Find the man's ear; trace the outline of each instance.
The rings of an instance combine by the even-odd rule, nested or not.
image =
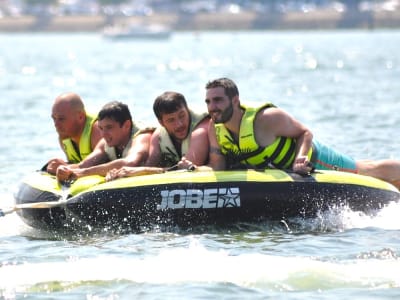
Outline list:
[[[164,127],[162,119],[157,119],[159,123],[162,127]]]
[[[81,121],[85,121],[86,113],[83,111],[81,111],[77,114],[79,114],[79,120]]]
[[[232,102],[234,106],[235,104],[235,106],[240,104],[239,96],[235,96],[232,98]]]
[[[132,121],[128,120],[126,120],[123,124],[124,129],[129,130],[133,127]]]

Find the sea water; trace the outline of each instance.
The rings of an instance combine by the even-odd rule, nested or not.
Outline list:
[[[136,123],[158,125],[151,108],[156,96],[167,90],[182,92],[193,110],[205,111],[204,88],[207,81],[219,77],[230,77],[238,84],[242,104],[257,105],[269,101],[284,109],[308,126],[319,140],[358,159],[400,158],[398,133],[400,121],[400,31],[372,31],[332,31],[176,32],[169,40],[151,41],[142,40],[120,41],[105,40],[98,33],[56,34],[0,34],[0,127],[2,135],[0,146],[0,207],[10,207],[17,184],[26,174],[40,168],[49,158],[62,156],[50,115],[52,102],[57,95],[66,91],[74,91],[81,95],[88,110],[96,112],[108,101],[119,100],[129,104]],[[371,216],[345,209],[323,213],[313,219],[284,220],[259,224],[239,224],[231,228],[201,228],[190,230],[153,231],[120,235],[106,232],[93,234],[59,235],[42,232],[25,225],[15,213],[0,218],[0,299],[282,299],[395,299],[400,297],[400,204],[394,203]]]

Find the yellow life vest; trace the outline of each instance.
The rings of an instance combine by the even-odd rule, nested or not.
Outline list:
[[[210,115],[207,113],[200,114],[196,114],[189,110],[190,118],[191,119],[189,131],[187,137],[183,140],[181,145],[181,149],[176,149],[172,140],[166,129],[162,126],[160,129],[159,143],[161,152],[160,166],[166,167],[174,165],[179,162],[183,155],[185,156],[189,148],[189,143],[191,134],[195,127],[206,118]]]
[[[245,111],[241,121],[239,133],[239,139],[238,143],[235,142],[230,133],[223,124],[215,124],[216,134],[217,140],[220,146],[222,154],[224,154],[227,160],[228,167],[233,168],[239,166],[244,167],[263,168],[272,167],[282,169],[287,169],[291,167],[295,157],[296,147],[296,140],[288,137],[277,137],[273,143],[265,147],[259,146],[255,138],[254,125],[256,114],[261,110],[265,108],[275,107],[272,103],[267,103],[258,108],[254,108],[242,107]],[[312,150],[311,148],[308,157],[311,158]]]
[[[86,114],[86,119],[85,124],[79,143],[79,147],[74,146],[75,145],[70,138],[62,140],[62,143],[69,163],[78,163],[85,159],[93,150],[91,146],[91,137],[92,127],[96,120],[97,120],[97,116]]]

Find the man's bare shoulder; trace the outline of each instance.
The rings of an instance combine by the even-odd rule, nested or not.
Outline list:
[[[211,118],[209,117],[204,118],[199,124],[196,124],[198,125],[194,128],[197,129],[199,128],[208,129],[208,127],[211,121]]]
[[[283,110],[279,108],[275,107],[267,107],[269,108],[264,108],[258,112],[256,118],[257,122],[267,123],[265,124],[273,123],[283,118],[287,118],[289,115]]]
[[[150,138],[154,139],[158,139],[160,137],[161,133],[161,127],[157,127],[153,132],[151,136],[153,136]]]
[[[144,142],[147,143],[149,142],[152,136],[152,132],[146,132],[139,134],[134,137],[132,145],[142,143]]]
[[[100,132],[99,123],[97,119],[93,124],[92,127],[92,132],[94,130]]]

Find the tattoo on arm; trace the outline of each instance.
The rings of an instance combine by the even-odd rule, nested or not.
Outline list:
[[[211,155],[211,153],[219,155],[222,155],[222,153],[220,149],[221,148],[215,147],[210,147],[209,151],[210,153]]]

